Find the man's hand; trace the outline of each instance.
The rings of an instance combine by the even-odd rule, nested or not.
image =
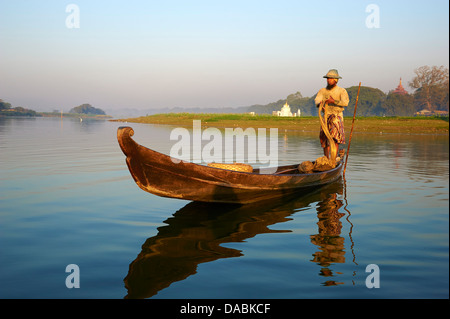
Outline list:
[[[334,104],[335,102],[335,100],[330,96],[325,102],[328,104]]]

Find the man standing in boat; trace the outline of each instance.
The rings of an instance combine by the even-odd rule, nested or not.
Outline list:
[[[339,150],[339,144],[345,144],[345,138],[343,112],[345,106],[346,108],[349,103],[349,99],[347,91],[337,85],[338,79],[342,79],[336,69],[332,69],[323,77],[327,79],[327,86],[318,91],[315,102],[317,108],[324,100],[326,104],[326,111],[328,115],[328,119],[323,119],[326,121],[329,132],[336,145],[336,150]],[[329,142],[321,127],[320,134],[320,143],[324,150],[324,155],[329,158],[330,156],[330,147]]]

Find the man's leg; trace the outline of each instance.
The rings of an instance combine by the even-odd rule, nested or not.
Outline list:
[[[339,156],[339,143],[335,142],[336,150],[336,154],[334,154],[334,158],[335,158]]]
[[[329,158],[330,152],[330,146],[327,145],[327,146],[323,148],[324,153],[324,157],[325,155],[328,159]]]

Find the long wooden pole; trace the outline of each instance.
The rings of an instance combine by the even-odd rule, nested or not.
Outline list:
[[[343,175],[345,175],[347,163],[347,161],[349,153],[350,145],[352,137],[354,127],[354,123],[355,119],[357,106],[360,92],[361,83],[360,81],[359,85],[356,99],[354,113],[353,117],[351,130],[350,134],[349,141],[347,149],[345,162],[344,167]]]

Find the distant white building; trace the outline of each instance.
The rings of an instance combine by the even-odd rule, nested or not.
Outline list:
[[[300,108],[296,113],[292,113],[290,107],[286,100],[286,102],[280,111],[273,111],[273,115],[276,116],[287,117],[298,116],[302,115],[301,114]]]

